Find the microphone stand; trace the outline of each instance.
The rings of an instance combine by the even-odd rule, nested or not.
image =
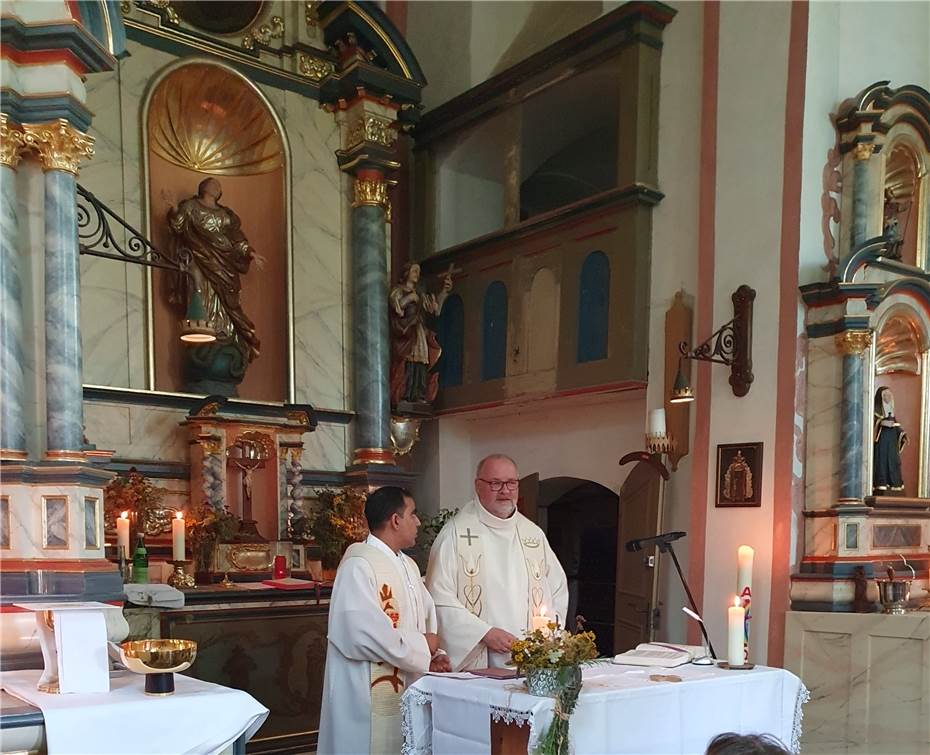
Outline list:
[[[661,553],[669,553],[671,556],[681,582],[685,590],[693,610],[696,614],[701,615],[699,611],[679,563],[672,542],[658,542],[656,545]],[[699,624],[705,641],[713,659],[717,659],[717,655],[709,638],[703,620]]]

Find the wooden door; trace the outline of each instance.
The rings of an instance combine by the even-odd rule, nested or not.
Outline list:
[[[633,552],[627,551],[625,545],[628,540],[658,535],[661,515],[661,499],[664,482],[654,467],[640,461],[632,470],[619,493],[619,518],[617,550],[617,569],[614,632],[614,652],[619,653],[636,647],[639,643],[652,641],[655,633],[654,619],[658,582],[658,550],[654,548]]]
[[[517,510],[531,521],[538,524],[538,510],[539,476],[537,472],[520,479],[517,505]],[[546,531],[544,525],[542,530]]]

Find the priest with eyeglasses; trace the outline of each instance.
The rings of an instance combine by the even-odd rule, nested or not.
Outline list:
[[[427,587],[436,606],[440,641],[455,671],[503,666],[509,662],[511,644],[533,625],[533,617],[546,616],[564,623],[568,604],[568,591],[565,573],[541,529],[516,509],[519,479],[516,463],[507,455],[495,454],[482,459],[476,470],[475,495],[443,527],[432,546],[427,573]]]

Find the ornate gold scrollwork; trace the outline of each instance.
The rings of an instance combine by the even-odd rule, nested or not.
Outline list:
[[[221,453],[222,447],[222,440],[219,436],[211,435],[202,435],[196,440],[202,448],[204,453],[208,455],[215,455]]]
[[[387,222],[390,222],[391,208],[387,188],[387,183],[384,179],[362,178],[356,178],[354,185],[354,196],[353,207],[366,206],[379,206],[384,208]]]
[[[42,162],[44,171],[57,170],[65,171],[77,175],[79,171],[79,164],[82,159],[90,159],[94,154],[94,139],[75,128],[66,119],[59,119],[55,122],[39,124],[23,124],[24,146],[36,150]]]
[[[243,571],[265,571],[272,566],[274,558],[270,544],[238,544],[230,546],[228,553],[228,561],[237,569]]]
[[[872,332],[869,330],[849,330],[835,334],[835,342],[838,350],[845,355],[859,355],[869,348],[872,342]]]
[[[268,23],[259,26],[243,37],[241,44],[244,49],[253,50],[256,43],[264,45],[268,45],[272,39],[278,39],[282,38],[285,27],[283,18],[279,16],[273,16]]]
[[[306,0],[305,5],[305,20],[308,31],[311,31],[319,25],[319,17],[318,10],[321,0]]]
[[[9,122],[7,114],[0,114],[0,164],[15,169],[21,158],[21,154],[24,144],[24,136],[22,130]]]
[[[858,142],[853,149],[853,155],[856,160],[869,160],[873,152],[873,144],[866,142]]]
[[[358,145],[368,141],[390,149],[394,146],[397,138],[397,132],[391,119],[368,113],[354,121],[349,129],[348,136],[348,149],[352,149]]]
[[[318,82],[328,77],[334,72],[335,68],[334,64],[330,61],[308,54],[300,53],[298,57],[298,70],[301,75],[314,81]]]

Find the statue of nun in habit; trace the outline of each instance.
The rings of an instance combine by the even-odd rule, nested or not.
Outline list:
[[[894,398],[891,390],[886,387],[880,387],[875,394],[874,403],[874,425],[873,440],[874,444],[873,463],[873,495],[884,495],[903,494],[904,488],[901,467],[901,452],[909,439],[894,415]]]

